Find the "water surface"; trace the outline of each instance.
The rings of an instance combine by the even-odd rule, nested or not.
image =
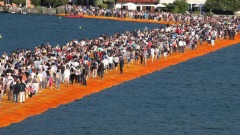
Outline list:
[[[84,98],[48,111],[39,115],[27,119],[19,123],[13,124],[7,127],[0,128],[0,134],[6,135],[27,134],[52,135],[59,135],[61,134],[74,135],[78,134],[83,135],[164,135],[177,135],[181,134],[186,135],[235,135],[239,134],[240,116],[240,94],[239,90],[240,86],[240,52],[240,44],[208,54],[202,57],[196,58],[148,75],[142,77],[111,88],[106,89],[99,93],[93,94]],[[103,23],[112,23],[110,20]],[[136,26],[130,23],[126,25]]]
[[[32,15],[10,14],[0,14],[0,33],[2,37],[0,40],[0,44],[1,48],[0,53],[5,52],[3,51],[9,52],[18,48],[24,49],[27,48],[33,49],[37,45],[49,43],[54,46],[58,44],[60,45],[64,44],[73,39],[78,39],[78,40],[86,38],[95,38],[100,36],[103,34],[112,35],[117,32],[122,33],[126,31],[133,31],[136,29],[141,29],[147,27],[150,29],[160,27],[160,24],[135,23],[133,22],[124,22],[108,20],[89,19],[79,18],[75,18],[75,19],[56,16],[42,15]]]

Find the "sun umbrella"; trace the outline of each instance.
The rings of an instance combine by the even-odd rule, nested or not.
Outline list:
[[[136,10],[136,4],[130,2],[123,5],[126,6],[127,6],[128,10]]]
[[[155,8],[167,7],[165,5],[158,3],[160,4],[155,5]]]
[[[204,4],[197,4],[192,7],[200,7],[200,8],[204,7]]]

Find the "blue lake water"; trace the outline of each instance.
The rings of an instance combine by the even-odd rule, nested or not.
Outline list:
[[[1,46],[0,54],[5,51],[10,53],[13,49],[22,48],[28,48],[33,49],[37,45],[49,43],[54,46],[57,44],[62,45],[73,39],[95,38],[100,36],[105,33],[105,34],[112,35],[117,32],[123,33],[127,30],[132,31],[136,29],[141,29],[147,27],[150,29],[155,28],[161,26],[158,24],[137,23],[129,22],[123,22],[106,20],[90,19],[74,19],[62,17],[54,16],[31,15],[9,14],[0,14],[0,34],[3,38],[0,38],[0,48]]]
[[[240,44],[231,47],[225,48],[210,54],[187,61],[136,79],[105,90],[99,93],[93,94],[84,98],[48,111],[40,115],[28,118],[22,122],[14,124],[0,129],[0,135],[30,134],[49,135],[58,135],[62,134],[73,135],[79,134],[84,135],[171,135],[187,134],[192,135],[235,135],[239,134],[240,116],[240,94],[239,90],[240,86]],[[85,20],[93,23],[96,21],[103,24],[112,23],[111,21],[95,20]],[[147,24],[135,24],[129,23],[128,25],[136,26],[139,25],[145,26]],[[118,22],[114,22],[124,25],[126,23]],[[49,19],[55,18],[49,16]]]

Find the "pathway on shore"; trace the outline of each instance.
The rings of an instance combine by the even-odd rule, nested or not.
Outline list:
[[[147,66],[137,65],[132,65],[129,67],[125,65],[123,74],[119,74],[119,71],[110,71],[106,74],[104,74],[104,78],[102,80],[98,79],[92,79],[92,78],[88,80],[88,86],[71,85],[68,87],[61,86],[61,90],[54,90],[46,89],[37,95],[30,99],[26,99],[26,103],[18,103],[6,102],[6,95],[2,104],[0,104],[0,128],[9,125],[13,123],[19,122],[27,118],[44,112],[51,108],[55,108],[61,105],[69,103],[77,99],[80,99],[91,94],[99,92],[105,89],[136,78],[153,72],[159,70],[161,70],[168,67],[185,61],[194,58],[198,57],[225,47],[233,45],[240,42],[240,35],[237,35],[235,40],[222,40],[216,41],[215,46],[206,45],[206,44],[199,46],[197,50],[189,51],[184,54],[179,54],[177,53],[167,57],[167,59],[163,58],[159,60],[152,63],[148,60]]]

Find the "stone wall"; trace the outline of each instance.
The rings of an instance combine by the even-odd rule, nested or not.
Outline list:
[[[0,5],[0,12],[4,12],[4,7],[1,7]]]
[[[11,12],[17,13],[21,13],[36,14],[45,14],[52,15],[57,14],[57,8],[53,8],[39,7],[28,8],[24,7],[23,8],[13,7],[11,9],[2,7],[0,7],[0,12],[8,12],[13,13]],[[62,13],[63,12],[64,14],[64,9],[62,12],[62,10],[58,10]]]

